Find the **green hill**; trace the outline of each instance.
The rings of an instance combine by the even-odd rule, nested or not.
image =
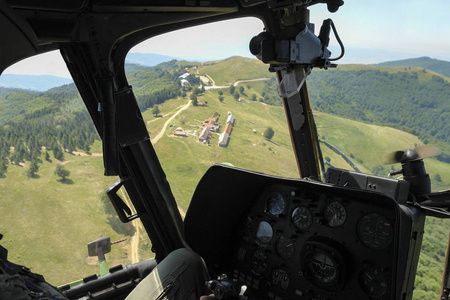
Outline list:
[[[229,85],[239,80],[244,80],[251,79],[272,77],[274,75],[268,72],[268,65],[264,64],[260,61],[256,59],[247,58],[234,56],[227,59],[215,62],[210,62],[203,64],[205,65],[198,70],[198,75],[203,75],[207,74],[213,78],[216,85],[220,86],[223,85]]]
[[[408,67],[418,67],[430,70],[450,78],[450,62],[436,59],[433,59],[429,57],[422,57],[418,58],[408,59],[396,61],[383,62],[374,66],[384,66],[393,67],[397,66]]]
[[[355,65],[338,66],[338,69],[325,71],[315,69],[308,79],[308,85],[313,108],[320,111],[337,114],[343,117],[363,122],[394,127],[411,133],[420,137],[423,142],[435,144],[443,148],[444,152],[441,159],[450,163],[450,117],[450,103],[447,98],[450,93],[450,82],[448,78],[423,69],[398,67],[379,67]]]

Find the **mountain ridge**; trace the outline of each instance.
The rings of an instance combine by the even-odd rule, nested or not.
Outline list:
[[[419,67],[430,70],[450,78],[450,62],[431,58],[429,57],[419,57],[417,58],[406,59],[402,60],[390,61],[374,64],[372,65],[376,66],[399,67]]]

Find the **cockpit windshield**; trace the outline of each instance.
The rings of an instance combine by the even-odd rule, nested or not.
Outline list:
[[[421,8],[405,13],[403,4],[353,3],[341,8],[339,14],[331,14],[323,7],[311,8],[311,25],[292,39],[276,39],[294,44],[302,33],[309,31],[319,35],[322,19],[333,18],[328,57],[312,68],[280,67],[254,51],[279,49],[265,42],[267,29],[260,19],[248,17],[216,22],[157,35],[137,45],[128,52],[125,62],[126,83],[116,95],[133,91],[138,108],[132,118],[142,118],[163,171],[161,181],[168,181],[183,223],[194,195],[213,212],[215,203],[224,212],[218,220],[226,220],[226,212],[233,216],[241,235],[236,245],[253,255],[241,260],[253,264],[236,271],[259,275],[267,272],[266,258],[283,261],[282,268],[276,269],[277,288],[282,290],[288,274],[286,261],[293,257],[308,267],[319,287],[330,293],[343,288],[345,280],[335,274],[327,275],[323,268],[334,271],[348,262],[344,250],[336,257],[333,250],[354,246],[359,249],[383,250],[393,264],[400,222],[395,195],[384,196],[381,204],[372,196],[365,200],[357,190],[347,199],[344,191],[334,194],[326,171],[378,176],[408,183],[417,179],[401,170],[404,164],[420,161],[421,180],[429,181],[432,191],[449,190],[450,184],[450,64],[444,37],[448,35],[444,5],[429,8],[435,21],[423,24]],[[45,82],[61,82],[52,77],[40,77],[39,90],[29,83],[30,77],[14,77],[32,70],[15,65],[0,78],[0,197],[4,197],[0,231],[5,237],[1,242],[9,248],[11,260],[33,267],[55,285],[62,285],[94,273],[107,274],[110,270],[102,268],[98,246],[104,243],[110,248],[106,258],[110,266],[127,264],[154,258],[154,248],[139,217],[151,219],[151,213],[135,214],[140,209],[131,198],[139,194],[137,184],[126,181],[135,176],[149,184],[151,172],[133,173],[139,161],[123,159],[130,145],[116,143],[124,169],[118,176],[103,177],[106,158],[100,137],[95,128],[101,118],[105,104],[92,101],[99,109],[85,108],[80,92],[95,98],[97,91],[88,82],[99,84],[96,77],[79,79],[77,87],[70,81],[43,88]],[[448,239],[449,220],[427,217],[414,291],[414,300],[437,298],[440,292]],[[286,73],[292,75],[303,94],[296,112],[287,103],[286,90],[278,83]],[[306,141],[313,145],[317,160],[318,176],[302,176],[302,167],[311,163],[299,153]],[[370,288],[372,277],[363,272],[361,293],[381,300],[388,288],[377,294]],[[133,222],[122,223],[115,212],[129,208]],[[111,204],[105,189],[119,179],[115,186],[124,186],[110,194],[120,199]],[[337,229],[345,246],[323,233]],[[303,61],[301,45],[286,57]],[[226,174],[235,187],[227,187],[216,174]],[[313,136],[304,137],[299,131],[307,124]],[[314,251],[298,253],[301,244],[311,245]],[[42,56],[26,62],[25,66],[45,61]],[[344,226],[352,227],[355,238],[344,233]],[[256,36],[257,47],[249,51],[249,42]],[[361,259],[361,269],[376,272]],[[126,119],[115,120],[131,132]],[[106,78],[114,86],[117,78],[108,73]],[[314,228],[323,236],[310,238]],[[327,60],[345,53],[339,61]],[[243,258],[238,251],[229,257]],[[32,228],[27,225],[30,220],[38,224]],[[248,188],[241,178],[254,184]],[[144,154],[140,162],[151,160]],[[370,185],[371,191],[377,192],[377,186]],[[80,89],[80,82],[85,83],[85,90]],[[217,221],[211,214],[207,220]],[[199,182],[203,191],[197,192]],[[370,212],[374,206],[379,213]],[[414,239],[408,235],[403,241]],[[299,118],[290,123],[292,116]]]

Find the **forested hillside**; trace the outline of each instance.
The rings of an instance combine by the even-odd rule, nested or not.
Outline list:
[[[411,133],[418,136],[425,143],[436,144],[446,150],[441,159],[450,163],[449,149],[450,139],[450,102],[448,98],[450,94],[450,86],[449,79],[423,69],[411,68],[382,68],[355,66],[343,66],[333,70],[323,71],[317,70],[313,71],[308,80],[311,101],[313,109],[336,114],[354,120],[381,125],[391,126]]]
[[[72,153],[77,150],[89,152],[94,140],[99,139],[89,115],[83,105],[77,90],[74,84],[69,84],[43,92],[16,89],[0,88],[0,177],[5,175],[10,164],[18,165],[27,161],[31,162],[28,173],[29,177],[36,176],[39,170],[38,158],[43,150],[46,154],[46,159],[50,161],[50,156],[63,161],[65,152]],[[134,87],[139,106],[142,111],[175,97],[181,94],[181,88],[178,77],[186,71],[182,69],[169,71],[158,67],[150,68],[137,65],[127,65],[129,83]],[[198,83],[199,79],[192,80]]]

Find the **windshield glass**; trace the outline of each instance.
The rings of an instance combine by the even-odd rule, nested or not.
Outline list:
[[[225,163],[238,167],[265,173],[295,178],[299,176],[287,126],[285,112],[278,94],[278,82],[273,73],[268,72],[268,66],[246,53],[236,56],[214,55],[219,47],[208,48],[210,35],[217,27],[201,27],[165,35],[132,49],[127,58],[127,73],[146,121],[150,136],[179,206],[180,212],[184,216],[197,183],[208,167],[215,163]],[[425,68],[413,65],[430,59],[397,62],[398,66],[387,63],[380,65],[368,65],[383,60],[363,59],[357,64],[349,64],[355,60],[350,57],[335,69],[326,70],[314,69],[307,79],[307,85],[325,167],[329,166],[386,177],[393,171],[401,169],[400,163],[386,163],[386,159],[393,151],[413,149],[421,145],[437,145],[445,154],[425,159],[433,190],[449,188],[450,170],[448,163],[448,121],[445,117],[449,109],[446,95],[450,90],[448,77]],[[446,249],[448,221],[427,217],[426,232],[432,232],[424,237],[414,299],[426,299],[438,296]],[[162,40],[191,46],[196,50],[191,52],[189,47],[158,52],[167,56],[162,63],[142,63],[144,57],[160,57],[143,51],[157,51]],[[249,36],[258,34],[263,25],[259,24]],[[439,255],[435,255],[431,245],[436,245]],[[254,24],[248,18],[240,21]],[[230,23],[224,22],[218,26],[225,27]],[[238,35],[240,31],[233,31],[232,35]],[[443,122],[432,122],[436,118]],[[392,178],[402,178],[393,174]],[[337,47],[333,52],[340,53]]]
[[[8,250],[8,259],[15,263],[27,266],[34,272],[45,275],[47,281],[57,286],[78,281],[89,275],[101,274],[98,255],[88,252],[88,243],[106,237],[110,243],[121,241],[110,246],[111,252],[105,252],[106,264],[110,267],[137,262],[141,251],[140,259],[151,258],[148,239],[138,223],[123,224],[119,219],[105,192],[107,188],[119,178],[103,176],[103,161],[101,143],[92,121],[59,53],[52,52],[25,60],[7,69],[0,79],[0,186],[1,210],[0,233],[4,236],[0,244]]]
[[[37,85],[27,85],[29,78],[11,76],[30,72],[36,61],[44,63],[49,61],[37,56],[34,61],[26,61],[5,71],[0,83],[0,195],[3,200],[0,233],[4,235],[2,245],[8,249],[10,260],[30,267],[54,285],[62,285],[99,272],[99,257],[89,255],[87,244],[98,239],[109,237],[111,242],[119,241],[106,256],[109,265],[134,263],[152,257],[151,244],[140,222],[121,224],[104,192],[118,177],[104,177],[101,144],[79,94],[71,81],[58,81],[52,86],[43,85],[56,78],[33,77]],[[128,82],[132,86],[151,138],[183,217],[199,179],[212,164],[221,163],[278,176],[298,178],[299,174],[275,74],[268,71],[268,66],[250,55],[247,45],[251,38],[264,30],[261,20],[246,18],[187,29],[153,38],[133,48],[127,57],[126,68]],[[325,168],[331,166],[386,177],[392,171],[400,169],[400,163],[385,164],[385,159],[390,153],[427,145],[437,146],[444,153],[424,160],[434,190],[449,188],[450,117],[448,55],[431,49],[449,49],[444,45],[436,45],[436,40],[445,43],[444,39],[430,39],[427,34],[414,34],[414,52],[406,53],[394,48],[377,49],[383,45],[392,45],[405,31],[389,32],[399,24],[383,21],[383,26],[377,27],[381,20],[369,15],[377,9],[376,4],[372,7],[344,6],[333,18],[348,51],[336,69],[324,70],[314,69],[306,81]],[[415,300],[438,298],[448,237],[448,221],[434,218],[427,218],[414,295]],[[416,13],[400,19],[393,11],[397,8],[392,3],[388,18],[418,25]],[[319,9],[312,11],[312,20],[317,26],[329,15]],[[336,57],[340,51],[333,38],[330,48]],[[51,57],[50,62],[37,68],[40,72],[55,64]],[[432,12],[446,21],[442,8]],[[429,33],[445,27],[428,28],[420,23]],[[128,203],[126,192],[120,190],[119,195]],[[411,34],[402,41],[412,43]],[[422,44],[433,46],[428,49],[417,46]],[[68,77],[65,69],[58,77]]]

